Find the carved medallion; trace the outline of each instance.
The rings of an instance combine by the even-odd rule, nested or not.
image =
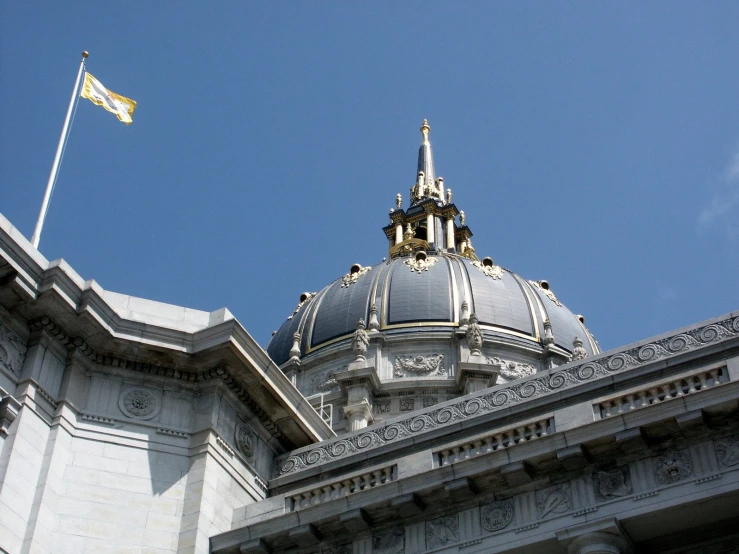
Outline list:
[[[572,510],[572,501],[570,487],[569,483],[563,484],[536,491],[536,500],[539,519],[544,517],[551,513],[563,513]]]
[[[669,451],[654,459],[654,471],[657,482],[663,485],[670,484],[684,479],[692,475],[692,464],[686,452],[678,450]]]
[[[502,377],[507,381],[519,379],[533,374],[537,371],[532,365],[521,363],[503,360],[497,357],[492,357],[487,359],[489,364],[501,367],[499,374]]]
[[[237,423],[235,430],[235,442],[239,450],[246,458],[251,459],[255,457],[255,447],[256,437],[249,427],[243,423]]]
[[[434,257],[430,257],[428,258],[408,259],[404,262],[412,271],[416,271],[420,274],[424,271],[428,271],[430,267],[434,266],[437,263],[438,259]]]
[[[119,398],[119,407],[124,415],[133,418],[146,420],[155,417],[159,411],[159,402],[158,397],[153,391],[142,388],[135,387],[126,389],[122,392]]]
[[[420,355],[414,356],[396,356],[394,366],[394,373],[395,377],[403,377],[408,374],[415,375],[445,375],[446,371],[444,364],[444,354],[436,354],[424,356]]]
[[[431,520],[426,521],[426,548],[428,549],[459,541],[459,523],[457,514],[452,516],[445,516]]]
[[[403,527],[399,527],[394,529],[375,534],[372,539],[373,554],[401,554],[404,552],[405,544],[405,531]]]
[[[365,267],[359,266],[359,270],[348,273],[341,278],[342,283],[341,287],[347,287],[356,282],[364,275],[371,270],[371,267]]]
[[[503,275],[503,270],[500,266],[494,265],[484,265],[481,261],[474,260],[470,263],[474,266],[487,276],[496,279],[502,279]]]
[[[22,342],[20,337],[10,329],[4,325],[0,325],[0,366],[9,371],[15,375],[19,375],[27,352],[27,348]]]
[[[595,494],[598,501],[605,501],[630,495],[632,491],[628,466],[622,466],[611,470],[595,472],[592,476]]]
[[[715,441],[714,446],[717,458],[720,464],[726,467],[730,467],[739,464],[739,437],[733,437]]]
[[[546,284],[546,288],[542,286],[542,282],[538,281],[528,281],[531,285],[546,296],[553,302],[558,306],[563,306],[560,302],[556,297],[552,291],[548,287]]]
[[[512,520],[514,512],[513,503],[509,500],[502,500],[483,505],[480,509],[481,524],[484,529],[492,532],[500,530],[506,527]]]

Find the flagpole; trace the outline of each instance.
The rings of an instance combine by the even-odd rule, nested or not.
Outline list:
[[[75,84],[66,116],[47,185],[39,216],[31,242],[34,248],[38,248],[41,233],[45,218],[47,213],[51,195],[58,173],[60,161],[69,127],[73,108],[79,87],[82,74],[84,68],[85,60],[89,55],[88,51],[83,51],[81,60]]]

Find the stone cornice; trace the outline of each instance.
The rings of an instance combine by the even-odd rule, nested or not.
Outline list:
[[[585,393],[590,383],[609,384],[606,379],[648,366],[658,370],[658,375],[670,363],[689,359],[690,355],[699,356],[709,353],[710,349],[722,350],[739,345],[739,313],[734,312],[721,317],[604,353],[599,356],[568,364],[471,395],[416,412],[407,417],[394,418],[380,425],[370,427],[343,437],[326,441],[316,446],[304,447],[278,459],[276,469],[277,481],[281,482],[291,475],[327,463],[357,455],[367,458],[371,450],[395,443],[400,446],[405,440],[417,445],[423,434],[496,413],[504,414],[512,406],[541,399],[538,404],[561,399],[559,393],[568,389],[570,398],[578,394],[578,387]]]
[[[264,404],[278,402],[279,408],[269,415],[273,425],[289,430],[293,444],[306,444],[335,436],[332,431],[262,349],[225,308],[208,313],[107,292],[94,281],[85,281],[63,260],[49,262],[0,214],[0,256],[7,264],[0,286],[0,302],[38,326],[46,327],[70,350],[75,349],[88,357],[99,356],[98,350],[104,345],[104,355],[124,360],[138,370],[154,367],[168,376],[186,379],[223,359],[228,359],[226,376],[243,389],[243,399],[247,386],[254,406],[267,415]],[[146,364],[151,360],[168,360],[161,368],[156,364]]]

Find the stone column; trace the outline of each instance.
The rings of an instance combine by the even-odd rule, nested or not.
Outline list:
[[[402,224],[397,224],[395,230],[395,243],[396,245],[403,241],[403,228]]]
[[[446,221],[446,243],[447,241],[446,247],[447,249],[455,247],[454,238],[454,227],[453,218],[449,217]]]
[[[430,244],[435,242],[434,229],[434,217],[433,213],[427,213],[427,242]]]

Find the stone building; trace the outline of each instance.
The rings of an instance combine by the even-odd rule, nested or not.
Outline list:
[[[346,274],[318,292],[304,294],[264,351],[226,309],[208,313],[111,292],[81,277],[63,261],[49,262],[0,215],[0,551],[10,553],[249,553],[282,552],[349,554],[509,552],[523,554],[648,552],[726,554],[739,551],[739,312],[733,313],[603,353],[582,318],[565,307],[546,281],[530,281],[476,253],[467,221],[434,168],[428,125],[424,120],[415,183],[405,204],[401,194],[384,230],[388,251],[382,263],[350,266]]]

